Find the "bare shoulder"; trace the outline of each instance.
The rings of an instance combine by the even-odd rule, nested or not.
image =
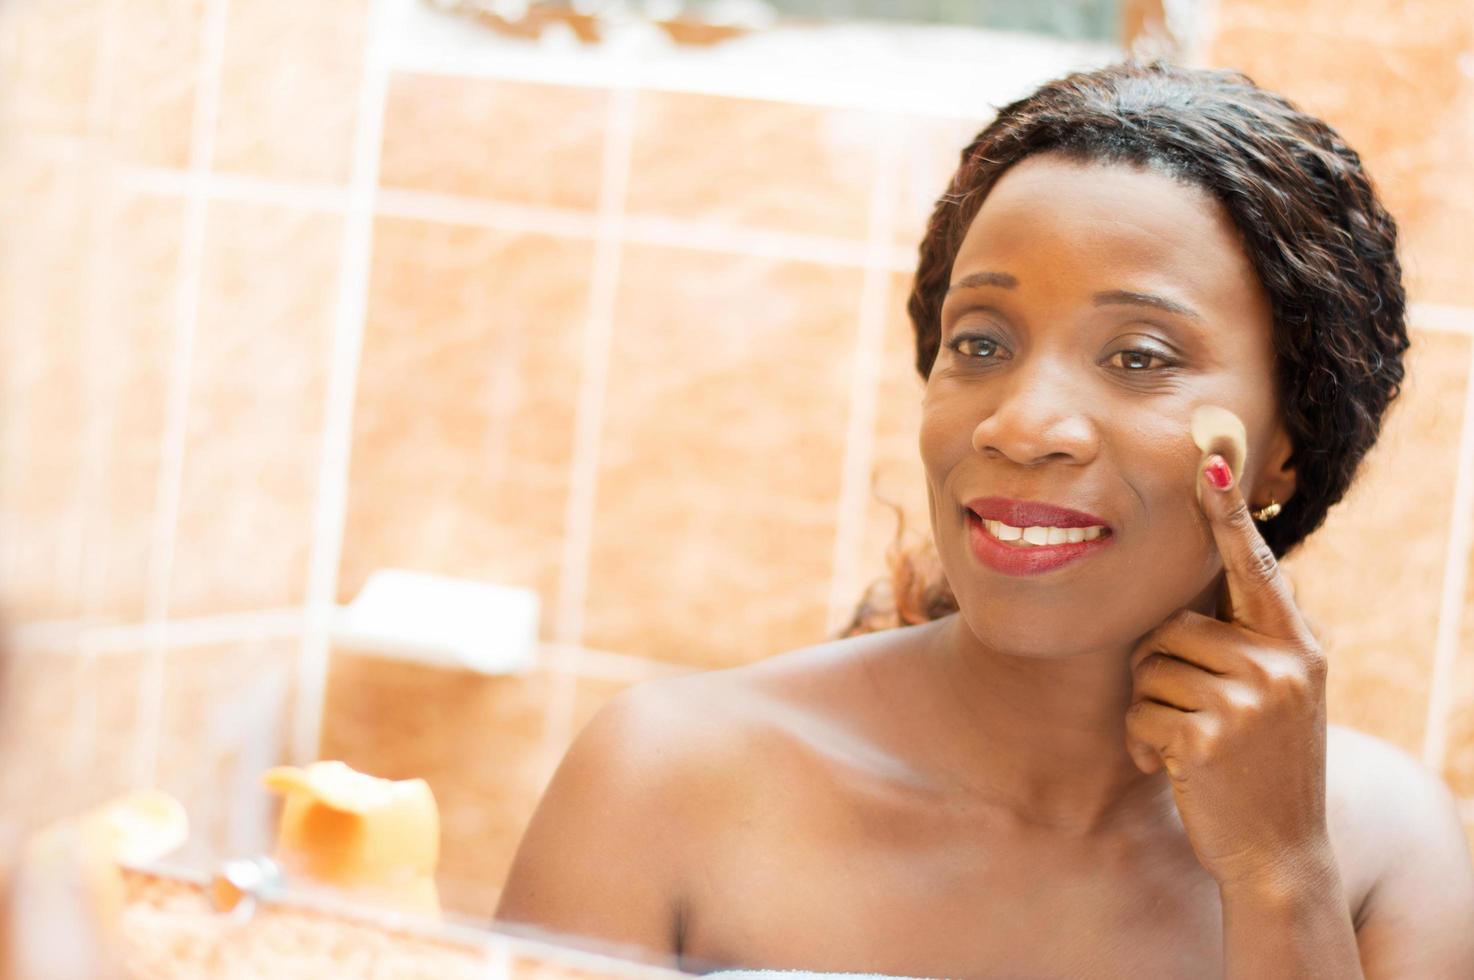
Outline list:
[[[701,832],[705,813],[720,803],[709,795],[721,782],[704,776],[718,760],[729,760],[730,731],[701,700],[709,687],[696,676],[650,680],[627,689],[608,701],[581,730],[559,764],[530,819],[509,870],[494,917],[499,928],[627,958],[673,967],[680,948],[682,871],[690,855],[689,842]]]
[[[720,864],[782,845],[795,817],[815,817],[839,773],[860,766],[884,769],[866,740],[867,719],[856,708],[883,678],[879,664],[902,637],[858,637],[789,651],[745,666],[653,679],[626,689],[604,704],[574,738],[532,815],[509,870],[494,918],[508,932],[528,926],[561,942],[670,966],[679,964],[687,928],[709,896]]]
[[[1474,975],[1474,867],[1454,796],[1438,774],[1402,749],[1378,737],[1341,726],[1328,727],[1327,767],[1331,829],[1344,872],[1364,879],[1364,896],[1355,919],[1366,977]]]
[[[1414,835],[1451,820],[1458,825],[1457,807],[1453,795],[1438,774],[1403,749],[1385,739],[1341,725],[1327,726],[1327,775],[1333,821],[1339,817],[1344,828],[1362,841],[1379,842],[1379,860],[1386,864],[1385,842],[1410,834]]]
[[[667,955],[678,950],[684,875],[700,864],[700,849],[718,820],[734,810],[762,767],[761,753],[754,751],[754,671],[744,668],[651,679],[627,688],[606,702],[580,730],[559,763],[528,824],[511,865],[496,913],[498,923],[531,925],[568,943],[582,937],[633,945]]]
[[[680,801],[689,819],[696,808],[731,805],[733,795],[771,775],[804,718],[823,716],[834,704],[854,703],[849,691],[869,682],[863,675],[867,652],[882,646],[874,637],[856,637],[792,650],[746,665],[650,680],[626,689],[601,708],[576,741],[617,747],[626,764],[638,769],[638,781],[667,805]]]
[[[756,762],[750,755],[755,699],[760,696],[750,678],[739,669],[696,673],[649,680],[626,689],[604,704],[579,734],[567,756],[580,752],[597,755],[630,789],[631,804],[670,815],[689,828],[703,809],[722,805],[721,789],[735,785]]]

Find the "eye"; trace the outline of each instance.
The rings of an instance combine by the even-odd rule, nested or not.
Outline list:
[[[1127,373],[1149,373],[1151,369],[1150,363],[1153,359],[1162,365],[1155,370],[1173,366],[1173,362],[1162,355],[1146,349],[1126,349],[1111,355],[1111,359],[1121,358],[1122,362],[1118,366]]]
[[[967,334],[958,336],[949,341],[946,346],[950,349],[966,358],[981,360],[996,360],[996,354],[999,349],[999,343],[993,338],[980,335]]]

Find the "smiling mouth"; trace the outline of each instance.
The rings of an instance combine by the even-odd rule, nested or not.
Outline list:
[[[1080,544],[1111,536],[1111,530],[1102,524],[1080,527],[1059,527],[1047,525],[1034,525],[1026,527],[1016,527],[999,521],[982,518],[976,512],[967,509],[969,523],[977,523],[987,535],[999,543],[1021,550],[1028,550]]]

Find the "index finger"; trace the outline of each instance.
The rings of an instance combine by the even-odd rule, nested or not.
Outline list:
[[[1260,634],[1287,639],[1303,639],[1308,632],[1272,550],[1258,530],[1240,487],[1224,459],[1216,453],[1208,455],[1199,471],[1199,480],[1203,482],[1201,497],[1202,507],[1225,567],[1230,619]]]

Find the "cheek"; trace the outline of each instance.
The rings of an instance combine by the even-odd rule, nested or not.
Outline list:
[[[929,392],[923,399],[919,431],[919,447],[922,461],[930,476],[938,479],[948,471],[971,450],[971,427],[965,409],[956,403]]]
[[[1137,492],[1144,512],[1140,515],[1147,535],[1172,540],[1169,551],[1196,565],[1207,552],[1212,537],[1197,500],[1196,484],[1200,454],[1185,425],[1166,419],[1147,422],[1136,427],[1125,445],[1129,445],[1132,458],[1121,462]]]
[[[939,501],[945,499],[947,481],[971,450],[971,431],[964,416],[929,390],[923,398],[918,436],[919,452],[923,466],[930,524],[934,540],[940,540],[944,534]]]

